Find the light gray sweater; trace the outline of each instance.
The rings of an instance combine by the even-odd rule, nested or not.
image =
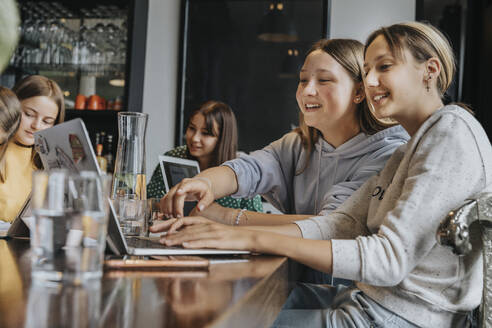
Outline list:
[[[480,304],[482,290],[482,261],[480,245],[474,245],[471,254],[461,257],[454,255],[451,250],[436,244],[436,232],[439,224],[449,211],[461,205],[464,200],[483,190],[492,182],[492,147],[483,129],[473,116],[460,107],[451,104],[435,112],[419,129],[407,144],[395,151],[380,174],[371,178],[343,204],[329,215],[296,222],[302,231],[303,238],[332,240],[333,254],[333,276],[357,281],[357,286],[370,297],[393,312],[422,327],[460,327],[465,313]]]
[[[335,209],[366,181],[370,177],[382,169],[394,150],[406,142],[410,138],[401,126],[395,126],[371,135],[360,133],[343,144],[335,148],[320,137],[309,158],[309,165],[301,174],[295,175],[305,164],[307,153],[302,144],[300,136],[294,132],[289,133],[262,149],[223,164],[234,170],[238,181],[238,192],[232,196],[238,198],[250,198],[258,194],[262,195],[284,214],[323,214]]]

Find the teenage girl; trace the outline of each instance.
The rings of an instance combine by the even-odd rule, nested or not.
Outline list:
[[[162,223],[153,230],[170,230],[161,240],[168,245],[182,245],[189,248],[200,247],[245,249],[257,252],[283,255],[334,276],[357,281],[353,287],[301,284],[293,291],[274,325],[280,327],[466,327],[467,313],[481,302],[483,266],[480,246],[475,244],[470,254],[458,258],[451,250],[436,243],[436,231],[441,220],[453,209],[461,205],[466,199],[483,190],[492,182],[492,148],[483,128],[469,112],[459,105],[443,105],[442,98],[449,86],[455,71],[453,53],[448,41],[437,29],[423,23],[409,22],[382,28],[372,33],[366,42],[364,64],[366,93],[378,117],[396,119],[412,137],[407,144],[396,150],[379,175],[372,177],[341,206],[330,214],[279,226],[259,227],[230,227],[199,217],[173,219]]]
[[[65,110],[62,92],[56,82],[42,76],[34,75],[27,77],[20,81],[14,86],[13,90],[20,102],[22,114],[19,127],[12,139],[7,143],[5,154],[5,164],[0,173],[2,177],[0,184],[0,220],[11,222],[15,218],[31,191],[32,181],[32,171],[42,167],[34,149],[34,132],[48,128],[64,120]]]
[[[234,113],[230,107],[226,104],[218,101],[210,100],[203,104],[191,114],[190,120],[185,135],[186,145],[175,148],[165,153],[164,155],[187,159],[197,160],[201,171],[221,164],[237,157],[237,125]],[[216,200],[217,203],[227,208],[240,209],[246,209],[252,211],[262,211],[261,197],[259,196],[248,198],[234,198],[226,196]],[[161,169],[158,164],[147,187],[147,196],[150,198],[160,198],[164,196],[165,192],[165,188]]]

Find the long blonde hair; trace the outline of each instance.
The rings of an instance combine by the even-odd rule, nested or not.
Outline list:
[[[21,118],[21,106],[19,101],[15,94],[10,90],[4,87],[0,87],[0,127],[6,135],[6,138],[0,146],[0,182],[4,183],[5,179],[5,160],[4,156],[7,148],[8,142],[12,139],[16,132],[19,126]]]
[[[338,62],[346,71],[355,83],[361,83],[363,71],[363,59],[364,45],[357,40],[347,39],[322,39],[313,44],[306,56],[317,50],[320,50],[328,54]],[[382,122],[375,117],[370,110],[365,99],[356,106],[356,115],[361,131],[367,134],[372,135],[393,125]],[[300,174],[308,167],[309,159],[314,147],[320,136],[320,131],[315,128],[306,125],[302,111],[299,111],[299,128],[294,130],[300,135],[303,145],[307,152],[306,162],[300,170],[296,172],[296,176]]]

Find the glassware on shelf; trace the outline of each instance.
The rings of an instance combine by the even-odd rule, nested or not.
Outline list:
[[[125,58],[127,42],[126,9],[110,6],[99,5],[90,9],[80,9],[80,14],[84,19],[74,18],[76,14],[58,2],[34,2],[30,1],[22,4],[21,9],[24,19],[20,29],[21,41],[17,50],[9,61],[11,65],[25,69],[44,70],[73,71],[77,70],[98,75],[103,75],[109,72],[124,71]]]

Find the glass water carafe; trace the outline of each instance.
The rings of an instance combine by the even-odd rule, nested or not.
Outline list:
[[[123,233],[129,236],[142,235],[146,230],[145,216],[146,192],[145,153],[145,138],[148,114],[132,112],[120,112],[118,115],[118,126],[119,136],[113,178],[112,199]]]

